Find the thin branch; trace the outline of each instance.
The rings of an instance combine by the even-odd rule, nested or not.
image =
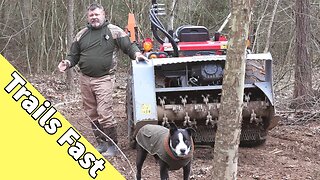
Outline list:
[[[38,20],[35,20],[32,22],[27,26],[23,28],[14,34],[13,34],[9,36],[5,36],[4,38],[9,38],[5,46],[0,52],[1,53],[4,51],[12,38],[18,35],[22,32],[24,31],[31,26],[33,25],[31,24],[33,24]]]

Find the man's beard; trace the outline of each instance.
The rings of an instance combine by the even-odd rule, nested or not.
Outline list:
[[[103,25],[103,21],[101,20],[95,19],[97,20],[92,20],[90,23],[93,28],[99,28]]]

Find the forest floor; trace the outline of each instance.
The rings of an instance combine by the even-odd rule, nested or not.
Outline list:
[[[302,114],[293,110],[288,109],[286,104],[282,98],[288,98],[289,93],[281,91],[276,96],[279,106],[286,106],[285,108],[277,107],[278,111],[281,113],[282,119],[277,127],[269,131],[269,135],[265,144],[258,147],[250,148],[239,148],[238,178],[240,180],[303,180],[307,179],[320,180],[320,129],[319,110],[315,109]],[[42,94],[46,99],[50,100],[74,127],[90,142],[94,145],[97,145],[91,129],[89,121],[82,110],[82,104],[76,77],[75,80],[76,87],[73,93],[66,91],[66,84],[61,80],[64,76],[56,74],[57,75],[37,76],[26,77]],[[127,129],[127,123],[125,111],[126,81],[127,76],[126,71],[122,69],[117,74],[117,79],[114,97],[114,104],[115,116],[119,124],[118,128],[119,146],[125,157],[121,155],[113,158],[105,158],[127,179],[134,179],[135,173],[135,162],[136,152],[128,146]],[[196,148],[192,165],[192,174],[191,179],[199,180],[206,179],[216,179],[211,176],[213,160],[213,148]],[[142,174],[143,179],[154,180],[159,178],[159,167],[155,162],[154,157],[148,156],[143,167]],[[169,172],[170,179],[174,180],[182,179],[182,170]],[[309,115],[314,117],[306,119]]]

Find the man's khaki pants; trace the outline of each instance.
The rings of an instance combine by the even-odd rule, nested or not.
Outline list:
[[[116,121],[115,121],[112,108],[113,108],[113,99],[112,97],[115,79],[115,75],[107,75],[100,77],[91,77],[81,74],[80,79],[80,86],[84,109],[85,113],[90,117],[93,122],[99,122],[102,128],[106,129],[112,127],[116,126]]]

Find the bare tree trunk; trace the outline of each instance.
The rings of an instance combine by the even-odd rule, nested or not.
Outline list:
[[[27,28],[24,32],[25,46],[26,59],[28,67],[29,74],[31,74],[32,73],[31,66],[29,50],[29,45],[30,45],[29,41],[30,37],[29,29],[31,29],[26,27],[28,27],[31,21],[32,17],[32,7],[31,5],[32,1],[22,1],[20,0],[19,2],[19,6],[21,9],[21,16],[23,27],[23,28]]]
[[[187,13],[188,11],[187,15],[188,21],[186,21],[190,24],[192,24],[191,21],[192,23],[192,18],[191,14],[192,10],[191,12],[192,7],[191,9],[192,5],[192,0],[188,0],[188,8]]]
[[[178,0],[172,0],[172,2],[170,10],[169,17],[168,30],[173,30],[174,26],[175,8],[176,9],[178,2]]]
[[[41,17],[41,25],[42,27],[39,34],[41,34],[39,41],[40,40],[38,47],[39,51],[38,49],[37,67],[37,73],[40,73],[42,70],[44,58],[46,50],[46,28],[45,28],[47,25],[47,9],[50,5],[47,4],[49,3],[41,2],[42,6],[43,5]]]
[[[274,3],[274,8],[272,13],[269,25],[267,33],[266,41],[265,50],[264,48],[264,53],[268,52],[269,50],[270,42],[270,38],[273,24],[274,20],[278,5],[279,1],[280,0],[276,0],[275,5]]]
[[[244,90],[245,64],[246,56],[246,41],[248,37],[249,30],[249,26],[251,19],[251,14],[253,5],[253,1],[243,0],[239,0],[235,1],[231,1],[232,10],[231,13],[231,30],[229,35],[228,50],[226,62],[226,66],[223,81],[221,103],[221,107],[219,111],[219,117],[217,125],[217,129],[215,143],[213,164],[214,166],[212,174],[212,178],[220,180],[229,180],[237,178],[238,150],[240,139],[242,115],[242,111]]]
[[[262,22],[265,16],[266,12],[268,8],[269,2],[269,0],[268,0],[266,4],[263,12],[259,17],[258,22],[255,28],[254,29],[253,42],[252,40],[253,45],[251,46],[252,48],[252,52],[259,52],[259,45],[258,47],[259,43],[258,42],[260,41],[259,37],[260,29]]]
[[[67,21],[67,46],[69,50],[71,46],[72,41],[73,43],[74,31],[74,13],[73,15],[74,9],[74,0],[68,0],[68,7],[67,14],[68,12]],[[70,70],[67,70],[66,80],[68,85],[68,89],[71,90],[75,89],[74,88],[74,85],[73,80],[72,82],[73,76],[72,69],[68,69]]]
[[[295,71],[294,94],[294,99],[296,99],[295,104],[291,104],[294,106],[299,105],[303,105],[300,107],[305,107],[308,99],[308,95],[312,92],[312,80],[311,71],[310,50],[308,49],[310,40],[310,20],[309,15],[310,11],[309,9],[310,5],[309,0],[296,0],[296,54]]]

